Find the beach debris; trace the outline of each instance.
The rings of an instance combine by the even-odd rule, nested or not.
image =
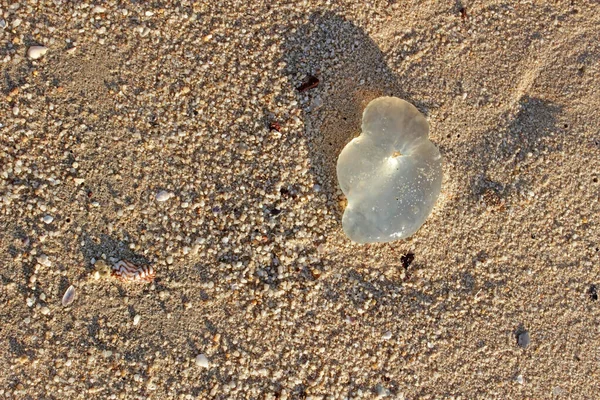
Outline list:
[[[598,300],[598,296],[597,289],[596,285],[592,284],[589,289],[588,291],[588,295],[591,301],[596,301]]]
[[[441,190],[442,179],[441,156],[439,150],[429,139],[429,125],[426,119],[416,107],[404,100],[394,97],[379,97],[368,104],[363,113],[362,120],[362,133],[347,144],[339,155],[337,166],[337,176],[340,187],[348,202],[342,218],[343,231],[353,242],[362,243],[389,242],[410,237],[418,231],[432,212]]]
[[[271,131],[276,130],[274,131],[280,132],[281,128],[281,124],[280,123],[276,121],[271,121],[269,125],[269,130]]]
[[[415,256],[414,253],[413,253],[409,251],[409,252],[402,256],[401,255],[400,261],[404,269],[408,269],[414,260]]]
[[[156,201],[160,202],[164,202],[169,200],[170,198],[174,196],[174,194],[170,192],[164,190],[160,190],[156,195]]]
[[[319,85],[320,82],[318,78],[312,75],[308,75],[302,84],[296,88],[297,91],[302,92],[315,88]]]
[[[155,272],[152,266],[138,266],[128,261],[124,260],[120,260],[112,266],[111,276],[115,277],[123,281],[128,282],[152,282],[155,277]]]
[[[37,46],[31,46],[28,50],[27,55],[28,53],[29,58],[35,60],[40,58],[46,54],[48,50],[48,48],[44,46],[39,46],[35,45]]]
[[[210,367],[210,364],[208,359],[205,354],[200,354],[195,358],[195,362],[197,366],[204,368],[206,368],[206,369]]]
[[[75,298],[75,288],[72,284],[65,292],[62,298],[62,304],[65,308],[66,307],[72,304]]]

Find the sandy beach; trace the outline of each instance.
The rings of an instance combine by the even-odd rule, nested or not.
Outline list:
[[[595,1],[289,1],[140,1],[87,3],[58,0],[0,2],[0,399],[597,399],[600,394],[600,4]],[[383,244],[358,245],[350,241],[340,227],[345,201],[336,179],[336,159],[345,145],[360,133],[363,108],[379,96],[397,96],[415,105],[430,123],[429,137],[443,155],[443,188],[432,214],[412,238]],[[101,273],[100,268],[123,260],[152,273],[147,283]],[[74,298],[62,300],[71,285]]]

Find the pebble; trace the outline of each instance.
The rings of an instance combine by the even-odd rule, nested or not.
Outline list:
[[[156,195],[156,201],[160,202],[164,202],[168,200],[172,197],[173,197],[173,194],[164,190],[159,192]]]
[[[516,378],[516,382],[520,384],[523,384],[524,382],[523,376],[522,375],[518,375]]]
[[[81,178],[74,178],[74,181],[76,185],[80,185],[84,183],[85,181],[85,179]]]
[[[48,48],[44,46],[31,46],[28,50],[27,54],[30,58],[35,60],[40,58],[45,55],[48,50]]]
[[[40,255],[40,256],[36,258],[37,262],[42,265],[48,267],[52,266],[50,265],[52,264],[47,255],[43,254]]]
[[[530,343],[530,340],[529,333],[526,331],[522,332],[518,335],[518,345],[524,349],[528,347]]]
[[[167,256],[166,261],[168,265],[173,264],[174,260],[173,256]]]
[[[391,339],[392,337],[392,333],[389,331],[386,332],[382,335],[382,339],[387,340]]]
[[[43,315],[48,315],[50,313],[50,309],[46,306],[45,306],[41,308],[40,311]]]
[[[62,299],[62,304],[65,308],[66,307],[73,303],[73,302],[75,298],[75,289],[73,285],[71,285],[65,292]]]
[[[47,224],[49,224],[53,222],[54,218],[52,216],[48,215],[47,215],[43,217],[43,222]]]
[[[133,324],[134,326],[139,324],[140,320],[141,320],[141,316],[138,314],[134,316],[133,320]]]
[[[386,388],[380,384],[379,383],[376,387],[378,398],[381,398],[389,396],[391,394],[390,390]]]
[[[35,299],[33,298],[27,298],[26,301],[27,306],[32,308],[35,303]]]
[[[203,354],[199,354],[196,358],[195,361],[196,365],[200,367],[208,369],[210,365],[209,362],[208,358]]]

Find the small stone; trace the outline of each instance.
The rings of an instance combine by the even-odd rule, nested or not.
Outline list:
[[[391,339],[392,337],[392,333],[389,331],[386,332],[382,335],[382,339],[387,340]]]
[[[208,358],[203,354],[199,354],[196,358],[195,361],[196,365],[200,367],[208,369],[210,365],[209,362]]]
[[[158,192],[156,196],[156,201],[160,202],[164,202],[168,200],[172,197],[173,197],[173,194],[169,192],[163,190],[163,191]]]
[[[141,316],[138,314],[139,315],[135,315],[133,319],[133,324],[134,326],[139,324],[140,320],[141,320]]]
[[[49,224],[53,222],[54,218],[52,216],[48,215],[47,215],[43,217],[43,221],[45,224]]]
[[[110,266],[103,260],[98,260],[94,265],[94,277],[95,279],[106,278],[110,276],[111,270]]]
[[[167,256],[166,261],[168,265],[173,264],[174,260],[173,256]]]
[[[16,106],[12,108],[13,115],[18,116],[20,112],[20,108],[17,106]]]
[[[48,315],[50,313],[50,309],[46,306],[45,306],[41,308],[40,311],[43,315]]]
[[[85,179],[81,178],[75,178],[74,181],[76,185],[80,185],[84,183],[85,181]]]
[[[524,382],[523,376],[522,375],[518,375],[515,380],[516,380],[516,382],[522,385]]]
[[[48,50],[49,49],[44,46],[32,46],[28,49],[28,53],[27,53],[30,58],[35,60],[40,58],[46,54]]]
[[[35,299],[33,298],[27,298],[26,301],[27,306],[32,308],[35,303]]]
[[[528,332],[527,331],[523,331],[518,334],[518,345],[524,349],[528,347],[530,343],[530,337]]]
[[[381,384],[377,384],[379,385],[376,385],[376,389],[378,397],[379,398],[381,398],[389,396],[391,394],[390,390],[389,390],[382,385]]]
[[[47,255],[43,254],[36,258],[36,259],[38,263],[44,266],[48,267],[52,266],[50,265],[52,264]]]
[[[555,396],[563,395],[564,391],[561,387],[557,386],[553,388],[552,393]]]
[[[104,13],[106,10],[106,8],[101,6],[96,6],[92,9],[92,13]]]

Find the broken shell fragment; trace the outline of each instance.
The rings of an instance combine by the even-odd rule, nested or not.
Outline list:
[[[138,266],[128,261],[124,260],[120,260],[112,266],[112,270],[111,275],[123,281],[144,282],[152,282],[155,277],[155,272],[152,266]]]

